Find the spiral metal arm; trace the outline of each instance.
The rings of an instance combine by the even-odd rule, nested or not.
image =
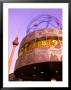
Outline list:
[[[37,30],[45,28],[55,28],[62,29],[62,25],[60,21],[55,17],[50,15],[41,15],[37,17],[30,22],[27,28],[26,34],[27,34],[35,30]]]

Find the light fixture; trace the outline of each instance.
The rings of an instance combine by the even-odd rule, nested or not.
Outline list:
[[[45,72],[40,72],[43,74]]]
[[[36,66],[34,66],[33,69],[36,69]]]
[[[51,82],[55,82],[57,80],[53,78],[52,77]]]
[[[57,73],[58,73],[57,69],[56,72]]]
[[[32,75],[35,76],[37,75]]]

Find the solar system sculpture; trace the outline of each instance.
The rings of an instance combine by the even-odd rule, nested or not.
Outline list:
[[[49,15],[40,15],[30,22],[27,28],[26,35],[21,42],[20,47],[18,53],[18,59],[16,61],[14,73],[14,80],[23,81],[52,81],[50,80],[55,79],[57,81],[61,81],[62,79],[62,27],[61,23],[56,17]]]

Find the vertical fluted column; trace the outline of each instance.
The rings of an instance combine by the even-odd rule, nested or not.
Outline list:
[[[18,39],[18,38],[17,36],[13,42],[13,46],[12,50],[8,63],[8,72],[10,72],[10,68],[12,63],[13,58],[16,46],[19,44]]]

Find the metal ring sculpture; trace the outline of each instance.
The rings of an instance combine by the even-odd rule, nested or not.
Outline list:
[[[33,31],[34,30],[39,30],[45,28],[55,28],[62,29],[62,25],[60,21],[55,17],[50,15],[41,15],[37,17],[30,22],[27,29],[26,34],[27,34]]]

